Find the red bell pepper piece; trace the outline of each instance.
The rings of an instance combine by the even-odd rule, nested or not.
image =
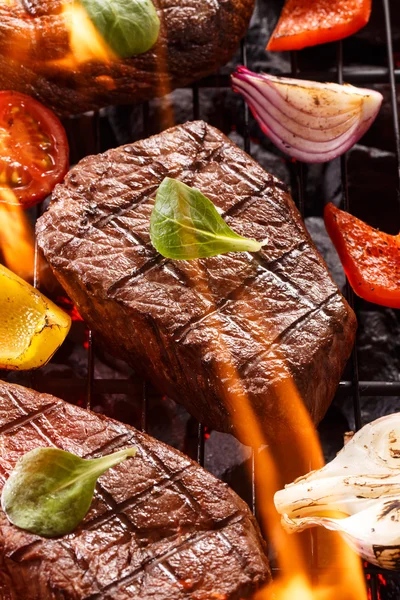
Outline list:
[[[372,0],[286,0],[281,16],[268,44],[267,51],[297,50],[307,47],[343,39],[355,33],[367,24],[370,17]]]
[[[400,235],[393,236],[375,229],[346,212],[338,209],[330,202],[325,208],[324,216],[326,228],[338,253],[347,277],[350,284],[356,294],[369,302],[393,308],[400,308]]]

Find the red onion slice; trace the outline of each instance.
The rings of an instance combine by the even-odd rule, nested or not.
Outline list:
[[[253,78],[246,78],[246,80],[241,80],[242,84],[246,84],[251,85],[254,89],[259,91],[260,95],[268,99],[274,106],[278,108],[288,117],[293,119],[306,127],[316,129],[320,129],[326,127],[326,121],[329,120],[329,126],[334,126],[339,125],[345,121],[351,116],[359,113],[359,107],[355,106],[349,110],[343,110],[338,114],[337,108],[333,112],[331,107],[327,107],[327,111],[322,117],[316,114],[312,107],[310,111],[302,110],[293,102],[299,99],[292,96],[293,105],[286,102],[282,103],[282,91],[269,82],[266,82],[260,77],[257,83],[253,83]],[[300,93],[298,88],[296,93]],[[334,114],[328,114],[329,112]]]
[[[350,117],[347,116],[341,123],[333,125],[328,129],[321,127],[317,128],[310,126],[305,126],[301,123],[283,113],[278,106],[270,103],[266,106],[264,98],[260,93],[257,88],[245,82],[241,82],[238,88],[245,97],[249,104],[252,104],[254,110],[257,105],[260,111],[257,110],[258,117],[263,121],[271,119],[271,125],[275,123],[275,132],[279,128],[285,129],[287,133],[282,135],[297,139],[307,140],[304,143],[304,151],[308,146],[312,151],[314,148],[314,144],[309,142],[320,142],[319,150],[324,151],[329,150],[328,144],[333,140],[346,133],[353,124],[358,121],[358,114],[350,113]]]
[[[326,162],[340,156],[355,144],[364,134],[375,119],[380,109],[383,98],[381,94],[372,90],[358,88],[347,84],[323,83],[276,77],[268,74],[256,74],[241,66],[232,76],[232,88],[244,97],[250,108],[265,134],[286,154],[301,161],[312,163]]]

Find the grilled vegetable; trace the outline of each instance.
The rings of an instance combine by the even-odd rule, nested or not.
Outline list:
[[[24,207],[32,206],[47,196],[58,182],[62,180],[68,169],[69,163],[69,152],[66,134],[60,121],[52,112],[34,99],[19,93],[10,91],[0,91],[0,202],[5,202],[11,204],[19,204]]]
[[[150,232],[152,244],[160,254],[169,258],[185,260],[208,257],[235,251],[240,252],[256,252],[260,250],[263,244],[254,240],[242,237],[230,229],[218,212],[212,202],[198,190],[190,187],[180,181],[166,177],[159,187],[156,198],[156,202],[151,215],[150,226]]]
[[[298,532],[310,527],[318,525],[341,532],[349,543],[363,558],[381,567],[391,569],[400,569],[400,521],[399,517],[400,495],[400,413],[396,413],[377,420],[363,427],[346,445],[333,461],[321,469],[300,478],[275,495],[275,505],[282,518],[283,525],[289,532]]]
[[[371,0],[286,0],[281,16],[266,49],[272,51],[297,50],[307,47],[343,39],[355,33],[368,23],[371,11]]]
[[[383,99],[381,94],[372,90],[358,88],[350,85],[341,85],[334,83],[325,83],[277,77],[266,74],[256,74],[244,67],[240,67],[232,76],[232,85],[234,90],[243,95],[263,131],[283,152],[296,159],[310,163],[317,163],[329,161],[341,155],[356,143],[366,132],[378,114]]]
[[[52,302],[23,280],[0,264],[0,368],[15,370],[25,370],[38,368],[47,363],[64,340],[70,328],[71,320],[68,315]]]
[[[331,203],[326,206],[324,215],[326,228],[335,246],[350,284],[357,295],[370,302],[394,308],[400,308],[400,235],[393,236],[377,230],[351,215],[337,208]]]
[[[71,453],[55,448],[37,448],[22,456],[12,472],[3,489],[1,500],[2,507],[11,523],[30,532],[46,537],[55,537],[71,533],[84,518],[90,508],[97,479],[108,469],[117,465],[127,458],[136,454],[136,448],[127,448],[110,455],[90,460],[83,459]]]

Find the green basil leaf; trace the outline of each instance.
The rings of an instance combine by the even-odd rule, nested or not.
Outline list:
[[[166,177],[159,187],[157,192],[155,205],[150,218],[150,235],[152,244],[161,255],[174,259],[187,260],[208,257],[230,252],[258,251],[262,248],[262,243],[238,235],[227,225],[217,211],[213,203],[197,189],[192,188],[177,180]]]
[[[159,36],[160,22],[152,0],[80,0],[89,17],[111,49],[121,58],[126,58],[146,52],[155,44]]]
[[[11,523],[23,529],[44,537],[58,537],[72,532],[84,518],[90,508],[97,479],[110,468],[115,466],[130,456],[135,456],[136,448],[128,448],[107,456],[90,460],[83,459],[73,454],[54,448],[36,448],[21,457],[4,486],[1,499],[1,505]]]

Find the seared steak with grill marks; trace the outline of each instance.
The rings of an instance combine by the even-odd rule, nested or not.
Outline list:
[[[62,10],[63,6],[72,5],[73,0],[13,0],[0,3],[0,89],[11,89],[34,96],[61,115],[75,114],[108,105],[139,103],[167,93],[177,87],[183,86],[212,73],[231,59],[247,29],[254,6],[254,0],[153,0],[161,22],[161,29],[158,41],[150,51],[126,60],[107,62],[92,60],[78,64],[70,59],[70,40]]]
[[[354,314],[336,287],[304,227],[285,185],[269,174],[220,132],[203,122],[194,122],[173,128],[151,138],[82,160],[55,190],[49,210],[37,223],[39,244],[57,277],[105,348],[127,361],[173,399],[184,404],[197,419],[214,429],[236,433],[243,441],[252,443],[252,432],[239,431],[244,422],[234,403],[243,391],[248,395],[259,422],[270,439],[281,434],[287,437],[298,422],[280,395],[281,384],[293,377],[315,423],[320,421],[332,399],[353,343],[356,325]],[[149,220],[157,188],[165,176],[175,177],[200,190],[219,208],[228,224],[241,235],[270,242],[258,254],[234,253],[195,261],[176,261],[165,259],[156,253],[149,240]]]
[[[19,457],[36,447],[53,445],[84,457],[96,457],[127,446],[136,446],[138,450],[136,457],[107,472],[99,479],[91,509],[84,521],[73,534],[57,539],[49,540],[20,530],[9,523],[4,513],[0,509],[0,597],[4,600],[98,600],[171,600],[224,598],[230,600],[249,597],[259,585],[271,579],[263,541],[258,526],[245,503],[227,486],[179,452],[130,427],[68,404],[54,397],[0,381],[0,490]]]

